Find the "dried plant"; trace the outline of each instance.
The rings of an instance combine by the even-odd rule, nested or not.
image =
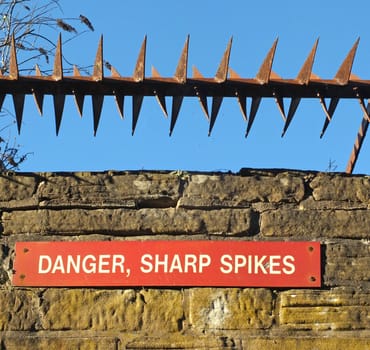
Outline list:
[[[93,26],[88,18],[82,14],[73,18],[59,18],[62,13],[62,0],[40,0],[36,1],[26,0],[0,0],[0,73],[7,74],[9,70],[10,43],[12,35],[14,35],[16,44],[19,70],[29,74],[34,68],[37,63],[42,72],[47,74],[53,68],[49,66],[53,62],[52,58],[54,55],[56,42],[54,33],[62,31],[66,32],[67,40],[68,41],[80,35],[88,30],[94,31]],[[13,144],[0,137],[0,171],[11,170],[18,170],[20,164],[24,162],[28,155],[21,155],[19,150],[20,146],[15,143]],[[66,71],[72,71],[73,65],[63,56]],[[12,115],[4,111],[1,114],[1,121],[4,121]],[[6,122],[6,126],[1,129],[0,133],[4,133],[4,129],[8,127],[9,122]],[[81,68],[86,70],[86,67],[78,67]],[[80,30],[79,25],[82,25]]]

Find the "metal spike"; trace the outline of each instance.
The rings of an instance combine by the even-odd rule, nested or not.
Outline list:
[[[19,78],[19,74],[18,67],[16,51],[14,34],[12,34],[11,39],[10,55],[9,70],[9,77],[12,79],[16,80]]]
[[[170,126],[170,130],[169,135],[171,136],[177,120],[181,107],[183,99],[183,96],[173,96],[172,102],[171,121]]]
[[[132,102],[133,108],[133,112],[132,131],[132,135],[134,134],[139,116],[143,100],[144,96],[140,95],[133,95],[133,104]]]
[[[235,71],[231,68],[229,68],[229,73],[230,79],[241,79],[241,76]]]
[[[329,107],[327,111],[327,115],[331,116],[330,117],[325,119],[324,125],[320,135],[320,138],[322,138],[330,122],[331,121],[336,108],[339,102],[339,98],[332,98],[330,101]]]
[[[370,103],[368,99],[368,101],[366,111],[366,113],[363,118],[352,150],[349,161],[348,161],[346,169],[346,173],[352,173],[357,161],[362,145],[368,129],[369,124],[369,120],[367,116],[370,114]]]
[[[229,41],[228,45],[225,51],[217,71],[214,78],[217,82],[221,83],[225,82],[227,78],[229,62],[231,49],[232,43],[233,38],[231,37]]]
[[[360,38],[358,38],[346,57],[336,74],[334,78],[338,83],[342,85],[346,85],[348,83],[351,73],[353,63],[356,52],[359,42]]]
[[[188,54],[189,40],[190,36],[188,35],[183,48],[177,67],[174,75],[174,79],[176,80],[180,83],[185,83],[187,79],[187,72],[188,58]]]
[[[94,136],[96,136],[97,131],[99,123],[102,110],[103,103],[104,99],[104,95],[99,95],[92,95],[92,104],[93,110],[94,130]]]
[[[195,79],[204,78],[204,77],[197,68],[196,66],[192,66],[192,71],[194,80]]]
[[[1,111],[4,100],[5,100],[6,94],[0,94],[0,111]]]
[[[247,100],[246,96],[242,95],[244,96],[240,95],[238,92],[236,93],[238,104],[239,106],[243,117],[246,122],[248,118],[247,116],[246,105]]]
[[[96,81],[102,81],[103,79],[103,36],[101,35],[99,42],[95,60],[94,65],[92,78]]]
[[[295,97],[291,99],[291,101],[289,109],[288,114],[284,127],[282,134],[282,138],[284,136],[295,114],[301,99],[300,97]]]
[[[155,78],[160,78],[161,76],[157,69],[156,69],[153,65],[151,70],[152,72],[152,77]]]
[[[197,94],[201,107],[204,113],[206,118],[209,120],[210,118],[209,119],[208,105],[207,100],[207,96],[202,93],[198,90],[196,94]]]
[[[319,94],[317,94],[320,100],[320,103],[322,107],[327,119],[330,121],[331,119],[331,114],[330,116],[327,108],[326,103],[324,99],[321,95],[321,94],[317,93]]]
[[[248,123],[246,132],[245,137],[247,137],[249,133],[256,115],[261,101],[261,97],[253,97],[252,100],[251,106]]]
[[[168,117],[166,106],[165,96],[161,94],[158,94],[157,91],[154,91],[154,94],[159,105],[166,118]],[[155,78],[161,78],[161,76],[158,71],[153,65],[152,68],[152,77]]]
[[[123,113],[124,107],[124,95],[120,94],[118,94],[115,92],[114,91],[114,96],[115,102],[121,118],[122,120],[124,117],[124,111]]]
[[[59,34],[55,55],[54,62],[53,74],[52,75],[53,79],[57,80],[61,80],[63,79],[63,75],[62,56],[62,49],[61,38],[61,34]]]
[[[43,106],[44,94],[32,89],[33,93],[34,100],[40,115],[42,116],[43,112]],[[36,76],[42,76],[39,66],[36,64],[35,68],[36,74]]]
[[[112,66],[110,67],[111,75],[111,76],[117,78],[121,77],[121,76],[117,70]]]
[[[257,72],[256,79],[262,84],[266,84],[270,80],[270,76],[274,57],[278,41],[278,37],[274,42],[267,55],[260,68],[258,74]]]
[[[65,96],[64,94],[55,94],[57,95],[53,95],[54,105],[55,118],[56,126],[56,135],[58,136],[59,131],[61,123],[63,111],[64,110]]]
[[[315,57],[319,39],[317,39],[314,45],[304,63],[296,79],[298,80],[300,84],[308,84],[310,80],[312,72],[312,69]]]
[[[138,82],[142,82],[145,78],[145,62],[146,50],[146,46],[147,36],[145,36],[139,53],[133,76],[134,81]]]
[[[83,114],[84,95],[73,90],[74,98],[79,115],[80,115],[81,118]],[[74,66],[73,69],[73,76],[75,77],[79,77],[81,76],[80,72],[76,66]]]
[[[11,96],[13,96],[13,102],[16,116],[16,120],[17,124],[18,132],[20,134],[23,115],[24,104],[25,98],[25,94],[15,93]]]
[[[365,108],[364,100],[359,96],[358,95],[358,100],[360,104],[361,108],[364,113],[364,117],[370,122],[370,116],[366,107]]]
[[[208,136],[210,136],[215,122],[220,108],[223,100],[223,97],[221,96],[214,96],[212,100],[212,108],[210,122]]]
[[[275,101],[277,105],[279,111],[281,115],[283,120],[286,121],[285,111],[284,107],[284,103],[283,98],[282,99],[279,95],[278,97],[274,91],[273,95],[274,94]]]

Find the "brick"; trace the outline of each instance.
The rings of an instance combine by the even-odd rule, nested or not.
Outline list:
[[[38,306],[39,302],[36,292],[20,290],[0,290],[0,331],[16,331],[37,329],[39,322]]]
[[[122,209],[99,209],[93,210],[81,209],[59,210],[15,211],[3,213],[2,222],[4,235],[19,234],[60,234],[65,235],[98,233],[113,234],[195,234],[203,233],[216,234],[220,233],[231,234],[253,234],[256,229],[252,209],[226,209],[205,211],[199,210],[189,210],[172,208],[164,209],[157,209],[147,208],[138,210]]]
[[[303,179],[288,173],[282,173],[275,176],[239,176],[223,174],[192,174],[188,185],[179,201],[179,206],[195,208],[198,207],[249,207],[251,203],[260,201],[265,202],[298,202],[303,198],[305,193]]]
[[[370,204],[370,176],[364,176],[359,177],[353,176],[341,176],[337,174],[319,174],[311,181],[310,186],[313,190],[313,195],[314,199],[320,201],[325,200],[336,201],[359,202]]]
[[[104,173],[90,173],[58,174],[47,174],[40,185],[37,193],[41,200],[43,206],[52,207],[68,207],[72,206],[79,207],[83,206],[98,207],[143,207],[147,206],[162,207],[175,206],[178,198],[181,184],[179,177],[174,174],[166,173],[151,173],[147,172],[135,173],[120,173],[106,172]]]
[[[122,331],[168,332],[177,331],[183,317],[181,292],[168,290],[154,290],[139,292],[132,290],[98,290],[76,289],[49,289],[43,294],[42,313],[42,327],[46,330],[82,330],[105,331],[109,330]]]
[[[313,330],[317,331],[328,330],[345,330],[370,329],[370,308],[369,301],[370,296],[369,292],[340,288],[329,290],[291,290],[280,293],[278,303],[279,324],[285,329],[296,330]]]
[[[299,210],[293,208],[282,208],[282,209],[261,213],[261,233],[265,236],[271,236],[317,238],[321,237],[330,238],[336,237],[341,238],[366,238],[369,236],[370,218],[370,210]]]
[[[211,329],[237,330],[256,329],[266,329],[271,327],[273,321],[272,302],[272,292],[266,289],[241,289],[233,288],[227,289],[205,288],[193,288],[190,293],[190,313],[189,317],[191,325],[200,331]]]
[[[370,286],[370,272],[369,268],[370,264],[370,245],[368,241],[352,241],[347,240],[333,243],[327,243],[325,251],[326,257],[326,261],[324,275],[324,281],[326,286],[354,286],[352,285],[368,287]]]

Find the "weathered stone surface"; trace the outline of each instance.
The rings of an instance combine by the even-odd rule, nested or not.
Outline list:
[[[78,349],[81,350],[117,350],[117,339],[103,336],[98,337],[90,335],[79,335],[69,336],[71,335],[66,336],[60,333],[51,335],[45,334],[41,335],[37,333],[24,335],[23,334],[7,336],[4,340],[4,349],[9,350],[29,349],[48,350]]]
[[[261,233],[265,236],[272,236],[317,238],[321,237],[330,238],[334,237],[363,238],[369,237],[370,221],[370,210],[364,210],[302,210],[283,208],[282,209],[261,213]]]
[[[125,331],[166,332],[178,331],[179,324],[183,318],[182,300],[181,291],[161,290],[154,290],[144,291],[139,293],[133,290],[108,290],[74,289],[65,290],[55,289],[48,289],[44,294],[41,309],[43,314],[42,321],[42,329],[55,330],[85,330],[104,331],[108,330]]]
[[[35,192],[37,183],[36,176],[30,175],[29,176],[25,175],[16,174],[8,173],[3,173],[0,177],[0,207],[2,202],[6,202],[14,200],[24,200],[32,197]]]
[[[136,173],[118,173],[107,172],[103,173],[83,173],[65,174],[61,176],[57,174],[47,174],[44,178],[39,187],[37,193],[43,206],[52,207],[74,206],[111,207],[138,207],[149,206],[162,207],[175,206],[178,198],[181,183],[179,177],[174,174],[164,173],[152,173],[146,172]]]
[[[4,235],[33,233],[42,234],[64,234],[68,235],[77,234],[104,233],[113,235],[120,234],[190,234],[203,233],[216,234],[220,233],[231,234],[253,234],[256,230],[252,209],[228,209],[204,211],[200,210],[189,210],[172,208],[164,209],[147,209],[138,210],[122,209],[103,209],[91,210],[83,209],[59,210],[15,211],[3,213],[2,222]]]
[[[273,321],[272,300],[272,294],[270,290],[266,289],[241,289],[233,288],[227,289],[205,288],[195,288],[190,291],[190,307],[189,316],[191,325],[200,331],[210,329],[221,329],[225,330],[232,329],[237,329],[241,330],[250,329],[266,329],[271,327]]]
[[[319,174],[314,178],[310,184],[310,186],[313,190],[313,196],[315,200],[348,201],[357,202],[370,203],[370,176],[364,176],[359,177],[353,176],[341,176],[337,174]]]
[[[211,175],[203,174],[195,174],[191,175],[189,183],[179,201],[179,206],[186,207],[249,207],[251,203],[260,201],[265,202],[298,202],[303,198],[305,193],[303,179],[288,173],[282,173],[275,176],[252,176],[242,177],[233,175],[221,174],[215,174]]]
[[[334,337],[317,337],[313,336],[309,337],[300,337],[288,336],[279,338],[277,337],[268,338],[258,337],[247,337],[243,341],[243,349],[257,349],[280,350],[339,350],[343,349],[354,350],[365,350],[369,349],[370,337],[366,338],[359,338],[354,333],[350,338],[338,337],[338,334]]]
[[[347,240],[334,243],[327,244],[325,249],[326,259],[324,278],[325,285],[330,286],[349,286],[358,285],[369,286],[370,284],[370,241],[351,241]]]
[[[339,288],[329,290],[291,290],[280,293],[278,305],[279,325],[287,329],[298,330],[345,330],[366,329],[370,329],[370,304],[369,306],[370,295],[368,292]]]
[[[0,290],[0,331],[23,330],[31,330],[36,328],[39,321],[38,308],[38,299],[35,292],[20,290]]]

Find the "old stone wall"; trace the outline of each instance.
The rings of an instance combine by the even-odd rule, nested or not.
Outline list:
[[[281,349],[370,349],[370,177],[289,171],[262,171],[245,169],[237,173],[134,172],[6,174],[0,175],[0,349],[265,349],[274,350]],[[221,288],[20,288],[11,285],[15,241],[158,240],[295,240],[321,241],[322,247],[322,287],[317,289]]]

